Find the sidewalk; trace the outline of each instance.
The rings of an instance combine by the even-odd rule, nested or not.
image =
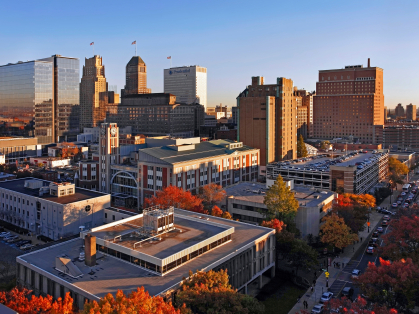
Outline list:
[[[331,261],[331,265],[328,270],[329,274],[328,287],[331,287],[343,269],[358,252],[359,249],[369,241],[369,237],[378,225],[382,219],[383,214],[378,213],[373,210],[370,214],[370,233],[368,233],[368,228],[365,224],[365,230],[358,234],[359,238],[363,240],[360,242],[349,246],[344,249],[344,253],[342,253]],[[310,287],[301,297],[301,298],[290,311],[289,314],[295,314],[304,309],[303,303],[305,299],[308,303],[308,308],[306,311],[310,312],[314,305],[318,304],[321,297],[322,293],[328,291],[326,284],[326,278],[324,272],[317,278],[313,293]],[[383,207],[391,208],[390,197],[389,195],[379,206]],[[399,190],[395,190],[392,196],[392,200],[397,199],[397,197],[401,191],[400,187]],[[333,262],[338,262],[345,265],[340,268],[333,268]]]

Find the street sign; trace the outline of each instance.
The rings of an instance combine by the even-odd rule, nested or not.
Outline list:
[[[327,278],[329,277],[329,272],[325,272],[326,279]]]

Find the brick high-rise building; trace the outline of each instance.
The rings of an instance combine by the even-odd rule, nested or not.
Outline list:
[[[395,111],[396,118],[397,117],[404,117],[405,115],[405,110],[401,103],[400,103],[396,106]]]
[[[297,106],[297,138],[299,138],[301,134],[305,140],[306,138],[307,140],[307,129],[308,131],[307,124],[308,126],[307,115],[308,117],[307,110],[308,108],[304,106]]]
[[[252,84],[247,87],[237,98],[238,118],[238,140],[250,146],[255,147],[260,149],[260,163],[262,172],[268,163],[279,160],[292,159],[296,157],[297,111],[293,94],[293,80],[284,78],[278,78],[276,84],[264,85],[264,77],[252,77]]]
[[[302,135],[305,137],[303,138],[308,138],[313,137],[313,97],[314,93],[315,92],[311,93],[303,89],[299,91],[297,87],[294,87],[294,95],[296,98],[297,104],[297,108],[301,103],[301,106],[306,107],[306,111],[305,109],[300,109],[300,114],[304,111],[305,111],[307,115],[306,120],[306,136]],[[301,115],[298,118],[301,122],[303,118],[304,119]],[[298,136],[299,138],[299,134],[298,132]]]
[[[375,125],[380,125],[384,124],[384,106],[383,83],[383,69],[376,67],[371,67],[368,60],[368,67],[365,68],[361,65],[351,66],[347,66],[343,69],[329,70],[320,70],[313,106],[314,137],[328,139],[338,137],[344,137],[353,136],[358,138],[363,142],[373,142],[373,129]]]
[[[151,89],[147,88],[147,68],[145,63],[140,56],[133,56],[126,66],[126,83],[125,88],[122,92],[122,96],[136,94],[151,94]]]
[[[416,105],[415,105],[410,104],[406,106],[406,119],[409,120],[415,121],[416,119]]]
[[[102,58],[96,54],[93,58],[85,59],[85,64],[83,67],[83,74],[80,85],[80,129],[82,132],[84,127],[97,127],[102,122],[101,112],[106,111],[106,108],[100,108],[100,92],[107,92],[108,88],[105,76],[105,69],[102,63]]]

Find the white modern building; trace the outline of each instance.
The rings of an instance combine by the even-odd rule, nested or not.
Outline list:
[[[168,93],[176,95],[178,101],[182,103],[190,104],[195,102],[203,105],[206,112],[207,106],[207,69],[196,65],[194,66],[176,67],[164,70],[164,93]]]

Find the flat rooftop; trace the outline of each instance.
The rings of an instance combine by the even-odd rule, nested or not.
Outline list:
[[[229,228],[234,227],[235,231],[230,241],[206,253],[195,258],[162,276],[157,275],[135,265],[118,258],[97,252],[97,265],[92,268],[94,275],[89,274],[91,268],[76,260],[84,243],[81,238],[75,239],[17,257],[17,259],[27,263],[29,268],[35,267],[55,276],[67,283],[71,289],[71,285],[78,287],[99,298],[103,297],[108,293],[115,294],[118,288],[127,293],[142,286],[152,295],[157,295],[172,287],[177,285],[185,278],[189,277],[189,271],[212,269],[222,262],[230,259],[230,255],[237,254],[253,245],[259,238],[264,237],[274,232],[274,230],[241,222],[210,216],[203,215],[175,208],[175,223],[183,217],[196,218],[203,216],[209,218],[208,222],[213,222]],[[58,272],[55,268],[55,257],[64,254],[68,255],[84,275],[76,279]]]
[[[266,205],[263,204],[267,189],[265,185],[261,183],[247,182],[243,182],[224,188],[228,196],[233,196],[235,199],[250,202],[261,204],[264,206]],[[330,191],[320,191],[319,189],[308,186],[294,185],[293,192],[300,205],[304,205],[310,207],[316,206],[334,194],[334,192]]]
[[[75,193],[71,195],[61,196],[62,197],[53,196],[49,194],[44,194],[43,196],[39,196],[39,188],[34,189],[28,188],[24,186],[25,182],[28,178],[23,178],[19,179],[11,180],[8,181],[0,182],[0,188],[1,188],[16,192],[26,195],[46,200],[60,204],[69,204],[75,202],[103,196],[106,194],[90,190],[75,187]],[[35,180],[42,181],[45,187],[50,185],[51,181],[33,178],[29,178],[31,180]]]
[[[90,232],[90,234],[104,240],[108,240],[113,239],[118,236],[123,236],[121,242],[117,242],[117,244],[136,251],[161,259],[167,258],[178,252],[193,246],[205,240],[231,228],[225,225],[216,225],[205,223],[205,220],[199,221],[189,219],[185,216],[176,215],[174,220],[175,230],[165,233],[155,237],[161,238],[160,242],[151,240],[143,243],[139,246],[134,247],[134,243],[143,239],[130,234],[139,229],[143,224],[143,217],[113,226],[96,231]]]

